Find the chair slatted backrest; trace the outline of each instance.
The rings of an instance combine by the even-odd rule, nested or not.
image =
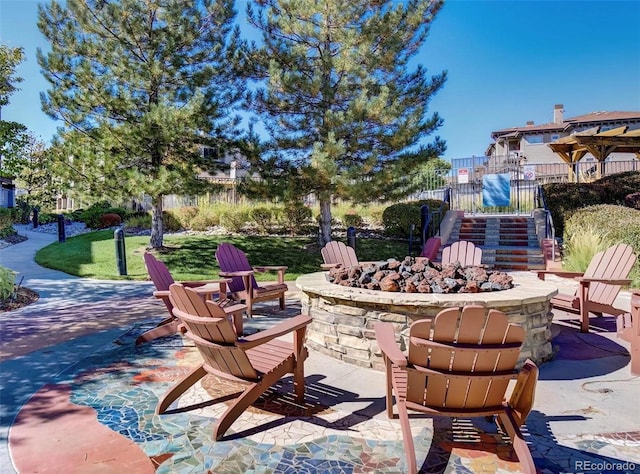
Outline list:
[[[252,271],[253,269],[244,252],[233,245],[228,243],[221,243],[216,250],[216,259],[221,270],[225,272]],[[238,276],[232,278],[228,288],[232,292],[250,291],[250,288],[245,288],[243,278]],[[259,285],[252,274],[250,279],[252,288],[257,288]]]
[[[584,278],[623,279],[628,278],[630,272],[637,258],[631,246],[626,244],[618,244],[597,253],[592,259],[584,274]],[[595,282],[590,284],[588,299],[592,301],[607,305],[612,305],[620,291],[621,286]]]
[[[216,371],[246,380],[255,380],[260,376],[252,365],[244,350],[236,346],[237,338],[232,325],[225,316],[223,310],[213,301],[205,302],[197,292],[180,284],[173,284],[170,288],[171,299],[174,305],[174,315],[181,319],[187,330],[185,335],[194,342],[206,365]],[[221,312],[221,316],[217,315]]]
[[[149,252],[145,252],[143,256],[146,268],[151,279],[157,291],[168,291],[171,284],[173,284],[174,280],[166,265]],[[171,314],[173,308],[167,298],[161,298]]]
[[[442,263],[451,263],[460,262],[461,266],[476,265],[480,265],[482,257],[482,249],[471,242],[467,241],[457,241],[442,250]]]
[[[480,412],[493,407],[500,407],[510,380],[514,378],[515,368],[525,336],[524,328],[509,322],[504,313],[491,309],[485,317],[486,308],[479,306],[464,306],[461,311],[457,308],[444,309],[432,320],[418,320],[410,327],[408,358],[410,365],[407,383],[407,401],[439,409],[461,409]]]
[[[320,250],[325,264],[341,264],[343,267],[348,268],[355,265],[358,265],[358,259],[354,249],[351,247],[346,245],[342,242],[338,241],[330,241]]]

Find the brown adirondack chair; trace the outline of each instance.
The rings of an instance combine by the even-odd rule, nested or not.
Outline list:
[[[533,405],[538,369],[532,361],[527,360],[517,375],[515,369],[525,335],[523,328],[508,321],[504,313],[491,309],[485,317],[485,308],[478,306],[466,306],[462,308],[443,309],[435,318],[415,321],[410,328],[408,354],[404,354],[397,345],[394,326],[390,323],[377,323],[374,328],[377,342],[382,352],[386,367],[387,385],[386,402],[388,418],[393,418],[393,395],[396,403],[410,474],[418,471],[408,409],[436,416],[471,417],[498,415],[497,420],[510,438],[523,471],[535,473],[536,469],[530,452],[520,430]],[[518,379],[508,402],[504,399],[508,385],[511,379]]]
[[[230,279],[229,288],[232,299],[246,302],[248,315],[252,318],[253,310],[253,304],[262,301],[278,299],[281,310],[285,308],[285,293],[289,289],[284,279],[287,266],[260,266],[252,267],[245,254],[241,250],[229,243],[221,243],[218,247],[215,255],[220,268],[219,276]],[[277,271],[277,282],[258,284],[254,276],[254,272]]]
[[[631,361],[631,371],[632,375],[640,376],[640,289],[636,289],[632,291],[631,304],[631,312],[619,315],[617,319],[617,331],[618,337],[625,340],[630,343],[631,347],[630,351]]]
[[[322,269],[329,269],[338,266],[348,268],[359,264],[357,256],[354,249],[350,246],[345,245],[343,242],[337,241],[330,241],[321,249],[321,253],[323,260]]]
[[[169,298],[169,286],[175,282],[170,272],[164,263],[156,258],[152,253],[145,252],[143,256],[148,273],[156,288],[154,292],[155,297],[161,299],[167,308],[170,316],[163,320],[154,328],[140,335],[136,340],[136,345],[161,337],[177,333],[179,321],[173,314],[173,306]],[[226,298],[227,280],[208,280],[206,281],[187,281],[181,282],[186,286],[194,287],[202,297],[210,299],[214,297]],[[242,315],[235,318],[236,328],[240,329],[239,334],[242,334]]]
[[[538,271],[538,277],[544,281],[546,274],[552,274],[567,278],[575,278],[580,285],[573,295],[559,293],[550,302],[552,307],[574,314],[580,315],[581,321],[581,332],[589,332],[589,313],[599,315],[606,314],[617,316],[624,314],[625,310],[613,306],[622,286],[630,284],[629,274],[637,258],[631,246],[626,244],[617,244],[595,255],[584,273],[578,272],[568,272],[552,270]]]
[[[458,241],[442,249],[442,264],[459,262],[463,266],[475,265],[476,266],[481,265],[482,253],[482,249],[471,242],[467,241]]]
[[[220,439],[232,424],[262,393],[287,374],[293,374],[296,398],[301,404],[304,400],[304,361],[309,355],[304,343],[306,327],[311,321],[310,316],[300,315],[286,320],[270,328],[252,335],[239,339],[215,302],[202,300],[193,289],[175,283],[169,288],[176,316],[182,321],[181,329],[186,337],[193,341],[204,362],[169,389],[159,402],[156,409],[157,414],[165,413],[169,406],[200,379],[209,374],[244,384],[246,388],[231,404],[215,425],[213,435],[216,440]],[[288,342],[276,338],[288,334],[293,334],[293,342]],[[226,403],[229,398],[225,396],[221,401]]]

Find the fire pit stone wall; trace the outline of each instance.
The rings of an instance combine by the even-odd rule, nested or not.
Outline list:
[[[433,317],[444,308],[474,304],[497,309],[508,315],[510,321],[522,325],[526,331],[526,339],[521,352],[520,362],[530,358],[539,364],[552,358],[550,299],[558,292],[554,285],[538,279],[530,272],[514,272],[509,274],[514,287],[508,290],[472,293],[419,293],[391,292],[349,287],[328,282],[326,271],[300,276],[295,283],[302,292],[302,313],[312,316],[313,320],[307,331],[307,344],[310,349],[355,365],[384,370],[381,354],[375,340],[374,325],[381,320],[395,324],[402,349],[406,348],[406,335],[409,324],[418,319]]]

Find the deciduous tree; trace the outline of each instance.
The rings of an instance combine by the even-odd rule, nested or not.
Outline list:
[[[16,68],[24,59],[24,52],[22,47],[12,48],[6,45],[0,45],[0,177],[13,178],[19,173],[26,162],[25,152],[29,137],[26,125],[16,122],[2,120],[2,107],[9,104],[10,96],[17,90],[17,85],[23,79],[16,75]]]
[[[391,0],[257,0],[248,6],[249,23],[262,32],[262,43],[254,47],[252,77],[260,81],[250,101],[250,108],[261,116],[270,137],[265,150],[253,163],[263,174],[262,191],[268,188],[293,195],[315,193],[320,203],[322,243],[331,240],[331,202],[336,196],[360,202],[376,199],[394,200],[417,189],[412,173],[427,162],[441,155],[446,147],[437,136],[430,144],[424,140],[443,123],[437,113],[428,114],[428,102],[446,80],[446,71],[429,77],[425,67],[414,59],[425,42],[431,24],[443,3],[437,0],[409,0],[402,2]],[[287,184],[286,188],[272,185],[277,181]]]
[[[39,52],[39,62],[51,87],[42,97],[43,111],[65,123],[56,146],[65,150],[69,177],[95,191],[95,198],[117,197],[127,199],[145,194],[151,197],[153,208],[151,247],[163,246],[163,196],[167,194],[195,192],[205,184],[197,179],[198,171],[214,169],[216,163],[204,159],[200,146],[213,145],[224,154],[225,147],[237,139],[239,119],[234,112],[245,83],[237,77],[234,65],[240,40],[238,28],[233,24],[235,13],[233,0],[67,0],[40,7],[38,26],[51,45],[51,52]]]

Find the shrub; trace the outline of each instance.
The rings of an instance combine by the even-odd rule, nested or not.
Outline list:
[[[102,215],[99,220],[99,228],[102,229],[121,225],[122,220],[118,214],[113,213],[108,213]]]
[[[408,238],[411,224],[414,224],[416,232],[420,234],[421,214],[421,207],[426,204],[432,212],[439,210],[443,203],[441,200],[421,200],[412,202],[395,204],[387,207],[383,212],[382,218],[385,235],[395,237]],[[449,209],[445,205],[445,211]]]
[[[13,226],[9,225],[4,227],[0,227],[0,239],[4,239],[9,236],[16,234],[17,232]]]
[[[13,223],[13,219],[12,212],[10,209],[6,208],[0,208],[0,229],[11,226]]]
[[[565,232],[568,238],[578,234],[584,233],[584,229],[592,229],[600,235],[606,242],[608,246],[618,243],[627,243],[633,248],[635,253],[640,255],[640,211],[628,207],[616,205],[595,205],[576,210],[567,221]],[[636,287],[640,286],[640,261],[637,261],[632,270],[630,277],[633,281],[632,286]]]
[[[40,213],[38,216],[38,220],[39,224],[47,224],[56,223],[58,220],[58,214],[52,213]]]
[[[625,196],[624,202],[625,206],[630,207],[637,210],[640,210],[640,192],[636,192]]]
[[[248,212],[244,209],[233,208],[229,208],[222,212],[220,216],[220,224],[224,227],[231,232],[236,233],[240,232],[246,223],[248,219]]]
[[[193,222],[196,217],[199,213],[199,208],[192,206],[185,206],[171,211],[173,215],[179,222],[181,228],[185,229],[189,229],[193,227]]]
[[[126,218],[126,227],[130,228],[149,229],[151,228],[151,215],[148,213],[136,213]]]
[[[594,228],[589,226],[581,229],[579,232],[572,233],[566,242],[564,251],[563,268],[569,271],[582,272],[586,270],[594,255],[610,246],[608,241],[605,236]]]
[[[33,208],[28,202],[20,198],[17,198],[12,213],[14,222],[22,224],[27,224],[30,222]]]
[[[12,295],[15,290],[15,277],[16,273],[9,269],[4,267],[0,266],[0,300],[4,300],[8,298]]]
[[[347,227],[361,228],[364,224],[364,220],[355,210],[351,210],[344,213],[342,217],[342,221],[346,228]]]
[[[593,183],[555,183],[543,185],[543,189],[545,197],[552,215],[557,236],[563,237],[566,222],[576,210],[586,207],[601,204],[611,204],[622,205],[627,195],[637,192],[640,187],[640,172],[631,171],[607,176]]]
[[[99,227],[100,223],[100,219],[102,215],[106,214],[111,207],[110,203],[106,201],[101,201],[94,204],[84,211],[82,213],[80,216],[80,221],[84,222],[87,227],[94,229]]]
[[[190,228],[196,231],[204,231],[211,227],[216,226],[220,224],[220,215],[212,208],[201,208],[191,221]]]
[[[273,212],[271,208],[264,206],[260,206],[252,209],[249,213],[250,218],[256,225],[261,232],[266,234],[270,227],[273,215]]]
[[[180,221],[172,211],[163,211],[163,227],[164,231],[169,232],[177,232],[183,228]]]
[[[312,210],[301,202],[296,201],[292,201],[285,204],[284,211],[284,216],[286,220],[286,224],[287,228],[292,235],[304,233],[306,225],[310,223],[313,214]]]

